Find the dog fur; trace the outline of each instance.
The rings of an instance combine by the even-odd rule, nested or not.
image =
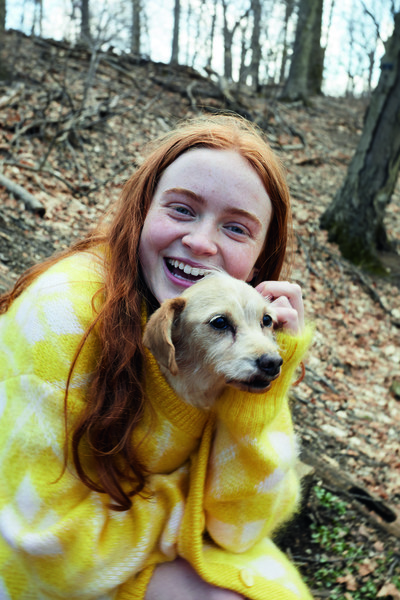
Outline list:
[[[282,362],[273,332],[276,324],[276,315],[271,303],[247,283],[235,279],[224,273],[212,272],[183,292],[181,296],[167,300],[151,316],[144,332],[143,342],[153,354],[169,384],[184,401],[200,408],[210,408],[227,385],[255,393],[265,392],[279,375]]]
[[[282,362],[273,332],[276,324],[276,315],[271,303],[251,286],[224,273],[212,272],[184,291],[181,296],[167,300],[152,315],[146,327],[143,340],[158,362],[161,370],[171,386],[184,401],[201,408],[210,408],[227,385],[255,393],[265,392],[279,375]]]

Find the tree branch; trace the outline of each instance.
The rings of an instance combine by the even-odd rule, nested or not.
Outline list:
[[[0,185],[4,186],[8,191],[21,199],[24,203],[27,209],[43,217],[45,213],[45,208],[33,195],[28,192],[23,188],[0,173]]]

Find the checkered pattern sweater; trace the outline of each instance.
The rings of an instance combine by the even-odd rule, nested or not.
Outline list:
[[[109,599],[142,599],[155,565],[182,555],[207,582],[234,590],[253,600],[307,600],[312,598],[293,566],[269,538],[272,532],[293,514],[298,501],[299,485],[294,469],[296,451],[286,393],[295,370],[309,342],[310,334],[297,338],[282,334],[279,341],[284,362],[281,375],[266,395],[252,395],[232,389],[226,391],[211,414],[184,404],[168,386],[150,352],[146,355],[145,380],[148,408],[134,435],[141,457],[152,472],[147,481],[151,497],[134,496],[132,509],[121,513],[108,508],[109,496],[89,490],[77,477],[72,463],[61,478],[65,430],[63,401],[67,376],[76,347],[93,316],[91,298],[102,283],[101,260],[88,252],[63,259],[39,277],[12,305],[0,322],[0,600]],[[88,383],[96,365],[99,343],[94,332],[85,345],[75,369],[68,400],[69,427],[73,427],[84,406]]]

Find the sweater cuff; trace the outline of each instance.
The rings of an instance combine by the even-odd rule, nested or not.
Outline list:
[[[308,324],[300,335],[295,336],[283,331],[278,332],[277,337],[277,341],[279,348],[279,352],[283,360],[282,371],[281,376],[272,384],[271,388],[280,387],[279,383],[283,384],[284,382],[289,387],[291,383],[294,372],[304,357],[311,344],[314,333],[314,325]]]
[[[147,567],[136,576],[133,581],[131,579],[120,587],[118,593],[115,600],[144,600],[148,584],[153,574],[156,565],[152,565]]]

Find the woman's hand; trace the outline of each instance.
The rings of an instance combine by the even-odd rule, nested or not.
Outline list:
[[[304,308],[301,287],[297,284],[284,281],[267,281],[259,284],[255,289],[265,297],[270,300],[276,311],[278,319],[278,326],[295,335],[301,333],[304,327]]]
[[[243,600],[242,596],[229,590],[216,587],[209,584],[204,581],[185,560],[178,558],[171,562],[163,563],[157,566],[151,578],[146,591],[145,600]]]

